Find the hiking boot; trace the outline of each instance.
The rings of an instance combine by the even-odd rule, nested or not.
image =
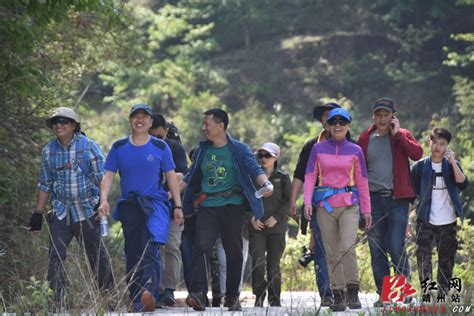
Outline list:
[[[227,297],[227,295],[224,299],[224,307],[228,307],[228,311],[242,311],[242,308],[239,300],[238,297]]]
[[[321,306],[323,307],[327,307],[331,305],[332,303],[333,305],[333,298],[330,296],[323,296],[321,299]]]
[[[174,306],[176,302],[175,298],[174,297],[174,290],[170,289],[165,289],[164,293],[163,294],[163,301],[164,305],[169,306]]]
[[[350,310],[351,309],[361,309],[362,305],[360,301],[358,296],[359,290],[359,285],[357,284],[348,284],[347,287],[347,304]]]
[[[254,302],[254,307],[263,307],[264,300],[265,300],[266,295],[265,293],[259,296],[258,294],[256,297],[255,304]]]
[[[222,302],[222,297],[213,297],[212,300],[212,307],[220,307]]]
[[[144,312],[151,312],[155,310],[155,299],[152,294],[152,293],[146,290],[142,293],[141,297],[140,302],[143,307],[142,310]]]
[[[333,290],[334,299],[333,303],[329,306],[330,309],[335,312],[344,311],[346,310],[346,296],[345,289],[341,289],[339,290]]]
[[[185,301],[187,305],[193,308],[194,310],[199,311],[204,311],[206,308],[206,299],[202,293],[189,293],[189,294]]]

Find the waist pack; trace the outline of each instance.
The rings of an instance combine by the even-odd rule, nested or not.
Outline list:
[[[327,186],[319,186],[314,189],[312,200],[312,206],[318,207],[321,201],[328,212],[332,212],[334,210],[327,201],[328,198],[336,194],[351,192],[358,198],[358,191],[356,187],[352,186],[348,186],[341,188],[334,188]]]

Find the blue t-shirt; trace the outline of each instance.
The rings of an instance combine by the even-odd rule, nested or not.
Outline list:
[[[140,146],[136,146],[131,143],[128,137],[114,143],[106,159],[104,167],[105,171],[119,172],[121,180],[120,182],[121,188],[121,198],[126,199],[129,192],[135,192],[142,196],[148,196],[167,200],[167,193],[163,188],[161,176],[162,172],[166,173],[176,168],[173,159],[169,146],[164,141],[151,137],[147,144]]]
[[[129,140],[129,136],[114,143],[106,159],[104,170],[112,172],[119,172],[121,179],[120,183],[121,187],[121,199],[126,199],[129,192],[134,192],[142,196],[152,197],[154,212],[148,217],[147,226],[153,240],[160,243],[166,243],[170,218],[169,213],[169,205],[166,191],[164,190],[161,175],[175,169],[175,166],[170,149],[164,141],[151,137],[147,144],[140,146],[135,146]],[[117,219],[117,213],[114,217]]]

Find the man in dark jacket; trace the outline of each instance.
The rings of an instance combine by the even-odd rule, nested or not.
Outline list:
[[[183,225],[178,225],[171,220],[169,228],[167,244],[163,246],[161,251],[163,254],[162,266],[163,276],[161,280],[159,289],[155,295],[158,305],[163,304],[167,306],[173,306],[176,302],[174,296],[174,292],[178,284],[180,275],[180,254],[181,236],[183,229]],[[164,141],[170,148],[175,166],[175,173],[180,181],[188,171],[187,158],[186,153],[182,145],[176,140],[168,139],[169,131],[168,124],[162,114],[153,114],[153,123],[148,133]],[[173,205],[170,210],[171,218],[174,218]],[[165,190],[168,190],[166,183]],[[171,198],[171,193],[168,197]]]
[[[256,218],[260,219],[263,214],[263,205],[261,200],[255,197],[255,184],[268,189],[265,196],[270,196],[273,190],[273,186],[258,164],[253,154],[248,146],[234,139],[227,134],[228,116],[226,112],[220,109],[212,109],[205,112],[202,126],[202,130],[207,140],[200,143],[193,155],[193,163],[188,174],[181,183],[186,187],[183,200],[184,211],[187,217],[192,214],[197,206],[196,245],[193,250],[193,270],[189,295],[186,300],[187,304],[197,310],[205,310],[207,283],[207,279],[198,276],[206,275],[209,270],[206,261],[219,233],[221,237],[226,255],[227,272],[225,301],[224,305],[232,311],[241,310],[239,299],[239,286],[241,278],[243,256],[242,255],[242,227],[244,223],[245,202],[248,203]]]
[[[389,255],[396,274],[401,274],[409,278],[410,269],[405,249],[405,238],[408,221],[408,214],[409,204],[415,197],[410,178],[409,159],[418,160],[422,157],[423,151],[420,145],[408,130],[401,128],[399,121],[395,114],[394,102],[389,98],[381,98],[376,101],[373,107],[373,125],[361,133],[357,144],[363,149],[367,164],[373,227],[368,233],[374,278],[378,294],[381,294],[383,278],[390,275]],[[373,305],[381,307],[380,299]]]
[[[457,236],[457,216],[462,221],[464,217],[458,192],[468,187],[469,183],[460,166],[459,162],[455,160],[455,155],[448,145],[451,139],[451,134],[446,128],[434,128],[430,136],[430,143],[431,155],[417,162],[412,168],[412,177],[415,190],[418,196],[419,202],[417,206],[417,222],[416,226],[417,236],[416,240],[417,246],[416,252],[420,284],[432,281],[432,248],[436,244],[438,255],[438,269],[437,280],[439,288],[438,297],[448,294],[450,281],[452,276],[456,253],[458,247]]]

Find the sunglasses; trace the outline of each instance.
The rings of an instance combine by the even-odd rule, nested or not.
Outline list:
[[[51,120],[51,125],[54,125],[59,124],[65,126],[63,125],[67,125],[71,123],[72,121],[70,119],[64,118],[55,118]]]
[[[258,159],[262,159],[264,158],[268,159],[272,157],[274,157],[269,153],[258,153],[257,155]]]
[[[334,120],[329,120],[327,121],[328,125],[333,126],[339,125],[341,126],[345,126],[349,124],[350,123],[346,120],[342,119],[332,119]]]

